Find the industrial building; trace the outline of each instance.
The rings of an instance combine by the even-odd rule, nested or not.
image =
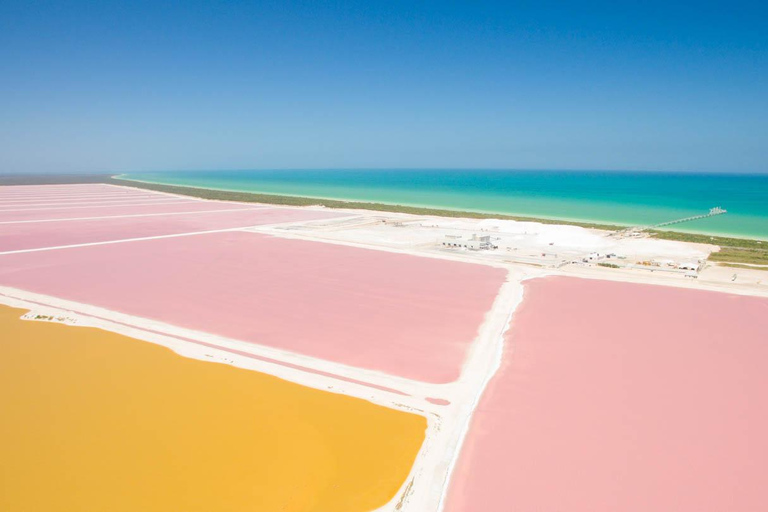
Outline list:
[[[474,234],[468,239],[463,239],[463,237],[459,235],[446,235],[442,242],[443,247],[464,248],[474,250],[487,250],[497,248],[492,244],[490,235],[480,235]]]

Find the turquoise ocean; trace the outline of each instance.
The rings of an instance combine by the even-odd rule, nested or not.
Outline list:
[[[200,187],[213,189],[397,204],[567,220],[627,225],[650,225],[708,212],[710,208],[719,206],[728,210],[727,214],[675,225],[672,230],[768,240],[768,175],[598,171],[460,170],[418,169],[392,169],[350,170],[314,169],[310,170],[198,171],[175,171],[126,174],[125,178],[156,183]]]

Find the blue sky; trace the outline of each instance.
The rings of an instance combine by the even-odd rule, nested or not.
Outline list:
[[[1,0],[0,5],[0,172],[79,172],[182,169],[419,167],[672,170],[768,173],[768,7],[759,2],[419,2],[415,1],[357,2],[48,2]]]

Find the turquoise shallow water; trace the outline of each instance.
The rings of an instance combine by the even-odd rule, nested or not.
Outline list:
[[[126,178],[159,183],[231,190],[411,205],[629,225],[648,225],[704,213],[716,205],[728,210],[727,214],[677,225],[674,230],[732,236],[768,239],[768,175],[667,173],[645,172],[457,170],[379,170],[269,170],[247,171],[194,171],[131,173]]]

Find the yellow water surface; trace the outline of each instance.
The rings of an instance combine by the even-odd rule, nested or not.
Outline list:
[[[98,329],[19,320],[24,311],[0,306],[0,511],[7,512],[193,512],[255,511],[260,512],[360,512],[374,509],[390,500],[406,479],[425,435],[426,419],[360,400],[300,386],[265,374],[182,357],[165,348]]]

